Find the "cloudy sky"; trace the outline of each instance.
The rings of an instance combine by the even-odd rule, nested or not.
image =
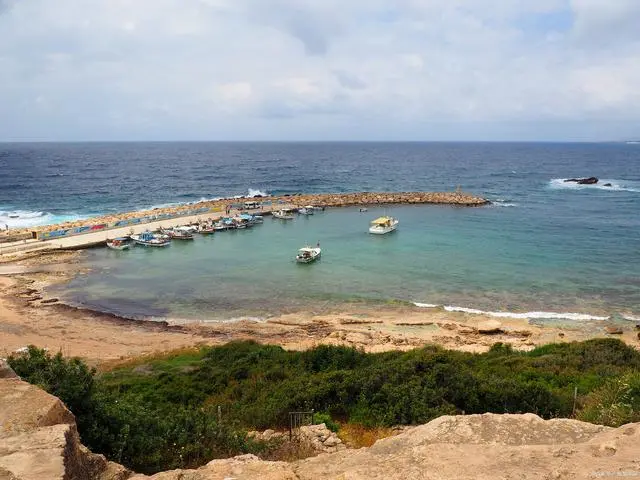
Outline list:
[[[640,0],[0,0],[0,140],[617,140],[640,137]]]

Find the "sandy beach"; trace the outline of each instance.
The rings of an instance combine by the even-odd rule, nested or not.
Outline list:
[[[481,315],[449,312],[439,309],[426,309],[404,305],[377,307],[348,304],[323,311],[303,312],[272,317],[265,321],[208,322],[200,321],[179,324],[125,319],[111,315],[67,306],[44,293],[47,286],[66,281],[83,269],[76,251],[47,255],[6,266],[0,278],[0,358],[30,344],[48,348],[52,352],[62,351],[66,355],[83,357],[95,365],[142,355],[183,348],[224,343],[235,340],[249,340],[280,345],[288,349],[306,349],[320,344],[347,345],[373,352],[410,349],[430,344],[437,344],[447,348],[473,352],[485,352],[496,342],[508,343],[518,350],[529,350],[539,345],[555,342],[577,341],[595,337],[616,337],[640,349],[637,333],[630,324],[621,334],[611,335],[605,331],[606,322],[591,324],[589,328],[563,328],[533,325],[522,319],[494,319]]]

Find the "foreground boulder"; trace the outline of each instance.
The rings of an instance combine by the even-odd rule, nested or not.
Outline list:
[[[375,479],[398,480],[414,479],[472,479],[476,480],[511,479],[529,480],[550,479],[583,479],[610,476],[640,476],[638,449],[640,438],[640,424],[632,424],[615,429],[564,419],[545,421],[533,414],[517,415],[484,414],[464,416],[444,416],[397,436],[381,440],[369,448],[324,455],[299,462],[295,470],[300,480],[327,479],[371,480]]]
[[[8,378],[9,370],[5,368],[5,378],[0,379],[0,480],[53,480],[57,479],[90,480],[125,480],[132,473],[120,465],[107,461],[102,455],[95,455],[81,445],[76,426],[74,417],[59,399],[34,386],[15,378]]]
[[[126,480],[152,479],[157,480],[309,480],[313,479],[378,480],[518,479],[523,480],[640,477],[640,424],[631,424],[615,429],[566,419],[544,420],[534,414],[510,415],[489,414],[461,416],[442,416],[428,423],[375,443],[372,447],[328,453],[292,463],[263,461],[253,455],[244,455],[228,459],[212,461],[199,469],[162,472],[152,476],[138,475],[89,451],[80,444],[73,416],[57,398],[16,378],[4,378],[0,383],[0,480]],[[328,435],[319,426],[314,435]]]

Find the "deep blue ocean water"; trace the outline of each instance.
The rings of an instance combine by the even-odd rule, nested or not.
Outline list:
[[[65,286],[67,296],[76,303],[125,315],[223,319],[246,315],[257,316],[348,301],[378,301],[399,300],[503,312],[574,312],[584,316],[563,315],[577,319],[620,313],[631,318],[640,315],[640,145],[617,144],[418,143],[89,143],[85,144],[0,144],[0,223],[19,226],[112,212],[260,192],[267,193],[436,190],[462,189],[491,199],[494,205],[480,208],[413,206],[372,209],[364,215],[356,209],[332,209],[311,218],[297,218],[290,226],[268,219],[264,225],[248,231],[224,233],[160,251],[137,249],[124,253],[93,249],[86,256],[95,271]],[[394,234],[378,238],[365,234],[369,220],[380,212],[399,217],[401,227]],[[320,240],[324,257],[317,265],[299,266],[291,261],[297,247]],[[598,186],[580,186],[564,183],[563,178],[599,176]]]

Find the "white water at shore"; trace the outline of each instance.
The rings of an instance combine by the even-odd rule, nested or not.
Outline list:
[[[563,319],[575,321],[602,321],[610,319],[606,316],[600,316],[580,313],[568,312],[556,312],[536,311],[517,313],[519,312],[504,312],[486,311],[472,308],[456,306],[431,304],[414,302],[415,306],[421,308],[441,308],[449,312],[457,312],[478,315],[482,315],[499,318],[504,318],[523,319],[527,320],[532,319]],[[636,320],[632,317],[623,317],[628,320]]]

